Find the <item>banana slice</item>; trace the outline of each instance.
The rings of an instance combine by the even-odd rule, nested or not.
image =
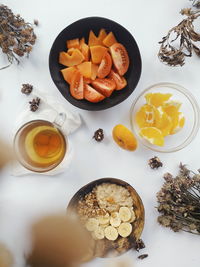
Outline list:
[[[106,227],[104,231],[105,235],[105,236],[108,240],[112,240],[113,241],[117,239],[118,237],[118,233],[117,229],[112,226],[107,226],[109,227]]]
[[[119,216],[122,221],[125,222],[129,221],[131,218],[131,212],[129,208],[127,207],[121,207],[119,210]]]
[[[93,237],[94,235],[95,239],[100,240],[104,238],[105,236],[104,232],[104,228],[100,226],[93,232]]]
[[[87,222],[86,221],[86,225],[85,225],[87,230],[90,231],[94,231],[98,228],[99,224],[99,221],[97,219],[93,218],[89,218]]]
[[[127,237],[131,234],[132,230],[132,225],[129,223],[123,223],[119,226],[118,231],[118,232],[121,237]]]
[[[111,215],[110,222],[111,226],[116,227],[117,227],[121,224],[121,220],[119,216],[119,213],[117,212],[113,212]]]
[[[107,213],[103,216],[98,217],[99,224],[101,225],[105,225],[109,223],[110,221],[110,217],[109,213]]]
[[[131,223],[135,221],[136,217],[136,215],[133,209],[130,209],[131,213],[131,219],[128,221],[127,222]]]

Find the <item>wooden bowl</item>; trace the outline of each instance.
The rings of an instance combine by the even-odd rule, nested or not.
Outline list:
[[[76,213],[78,201],[84,198],[86,194],[90,193],[93,189],[95,187],[101,184],[105,183],[109,183],[119,185],[125,187],[129,192],[133,200],[133,204],[136,217],[136,220],[132,223],[133,229],[131,236],[136,241],[141,238],[140,237],[142,233],[144,227],[145,215],[144,207],[142,201],[140,197],[134,188],[129,184],[122,180],[114,178],[103,178],[96,180],[89,183],[81,188],[71,199],[67,208],[67,212],[68,214],[72,213]],[[98,257],[106,257],[109,255],[101,255]],[[131,249],[131,247],[124,251],[123,252],[123,253]],[[115,255],[119,255],[122,253],[115,253]]]

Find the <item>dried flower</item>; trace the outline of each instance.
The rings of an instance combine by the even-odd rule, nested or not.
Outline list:
[[[145,245],[142,239],[140,239],[136,241],[135,240],[134,249],[139,252],[141,249],[145,248]]]
[[[158,43],[161,44],[158,56],[160,60],[170,66],[183,66],[185,63],[185,57],[191,57],[194,51],[200,58],[200,48],[195,44],[200,41],[200,34],[195,31],[193,23],[200,15],[200,10],[194,10],[190,8],[186,8],[182,9],[180,13],[187,16],[187,18],[183,20],[176,26],[169,30],[168,34],[164,38],[163,36],[162,40]],[[200,1],[193,1],[193,4],[200,7]]]
[[[24,94],[28,95],[32,92],[33,88],[34,87],[30,84],[22,84],[21,92]]]
[[[161,214],[158,218],[158,222],[162,225],[166,227],[170,227],[175,232],[182,230],[191,233],[196,234],[200,234],[200,173],[196,174],[181,163],[179,167],[179,174],[175,178],[170,174],[168,173],[164,175],[165,182],[162,188],[157,194],[157,199],[159,204],[157,208]]]
[[[143,254],[139,256],[138,255],[138,259],[144,259],[148,257],[148,254]]]
[[[39,108],[40,102],[40,98],[36,97],[36,98],[29,102],[30,106],[30,110],[33,112],[34,112]]]
[[[148,162],[149,166],[153,169],[158,169],[158,168],[163,166],[163,164],[159,158],[155,156],[156,157],[151,158]]]
[[[39,25],[39,21],[36,19],[35,18],[34,23],[37,27]]]
[[[198,0],[189,0],[193,2],[192,5],[197,8],[200,8],[200,1]]]
[[[103,129],[100,129],[99,127],[99,129],[95,131],[93,138],[98,142],[101,142],[104,138],[104,136]]]
[[[19,57],[22,57],[26,55],[28,57],[30,52],[32,51],[32,46],[35,42],[36,38],[36,34],[35,36],[31,23],[25,22],[23,18],[19,15],[17,15],[13,14],[12,10],[8,8],[8,7],[4,5],[0,5],[0,46],[2,50],[3,53],[5,53],[10,64],[4,67],[0,68],[0,69],[4,69],[11,65],[15,60],[18,63],[20,63]]]

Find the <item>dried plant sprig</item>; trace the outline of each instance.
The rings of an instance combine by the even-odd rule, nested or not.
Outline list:
[[[183,66],[185,63],[185,57],[192,57],[193,50],[200,58],[200,47],[196,43],[200,41],[200,34],[195,31],[193,23],[200,15],[200,10],[193,10],[190,8],[186,8],[181,10],[181,14],[187,16],[187,18],[183,20],[176,26],[169,30],[168,34],[164,38],[163,36],[162,40],[158,43],[161,44],[158,55],[159,59],[164,63],[170,66]]]
[[[33,30],[32,24],[30,23],[25,22],[23,18],[18,14],[17,15],[13,14],[12,10],[8,8],[8,7],[4,5],[0,5],[0,46],[2,50],[2,52],[6,54],[9,62],[9,65],[8,65],[4,67],[0,68],[0,70],[4,69],[8,67],[15,61],[19,64],[20,62],[19,58],[25,56],[29,57],[29,54],[32,50],[32,46],[35,44],[36,36]]]
[[[193,2],[192,5],[197,8],[200,8],[200,1],[198,0],[189,0]]]
[[[181,230],[187,232],[200,235],[200,173],[195,173],[187,168],[184,164],[180,164],[179,169],[179,174],[175,178],[170,174],[168,173],[164,175],[165,182],[162,188],[157,194],[157,198],[159,205],[157,208],[161,214],[158,218],[158,222],[165,227],[169,227],[176,232]]]

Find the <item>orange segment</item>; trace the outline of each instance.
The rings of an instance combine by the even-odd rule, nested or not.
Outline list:
[[[100,45],[98,45],[90,47],[91,57],[93,63],[96,64],[100,64],[101,61],[104,55],[107,50],[107,48]]]
[[[155,93],[149,93],[145,95],[146,100],[147,104],[154,105],[156,107],[162,106],[164,103],[165,102],[169,100],[169,99],[172,95],[168,93],[169,94]]]
[[[141,137],[142,137],[152,144],[155,145],[160,146],[164,146],[164,138],[161,130],[160,130],[155,127],[145,127],[141,129],[139,133]]]
[[[162,131],[163,136],[165,136],[169,135],[172,128],[172,121],[171,117],[167,115],[167,113],[162,110],[162,107],[159,107],[158,109],[161,115],[160,119],[156,121],[156,127]]]
[[[113,129],[112,134],[114,140],[121,148],[132,151],[136,150],[137,146],[137,141],[135,137],[131,131],[126,127],[124,125],[118,124],[120,125],[116,125]]]
[[[117,41],[113,33],[111,31],[105,38],[103,41],[103,43],[106,47],[110,47],[111,46],[115,43],[117,43]]]
[[[181,130],[184,126],[185,124],[185,118],[182,112],[179,112],[177,116],[174,118],[173,123],[172,130],[171,128],[170,134],[174,134]]]
[[[160,114],[158,110],[153,106],[152,105],[144,104],[136,114],[136,122],[140,128],[147,127],[155,126],[156,125],[156,121],[160,120],[161,115]]]
[[[67,81],[70,85],[72,77],[74,73],[77,69],[74,67],[67,67],[69,68],[62,69],[61,72],[65,81]]]
[[[63,65],[68,66],[68,67],[80,64],[84,59],[84,57],[82,53],[77,49],[74,49],[74,50],[70,56],[68,53],[64,52],[60,52],[59,55],[59,63]]]

